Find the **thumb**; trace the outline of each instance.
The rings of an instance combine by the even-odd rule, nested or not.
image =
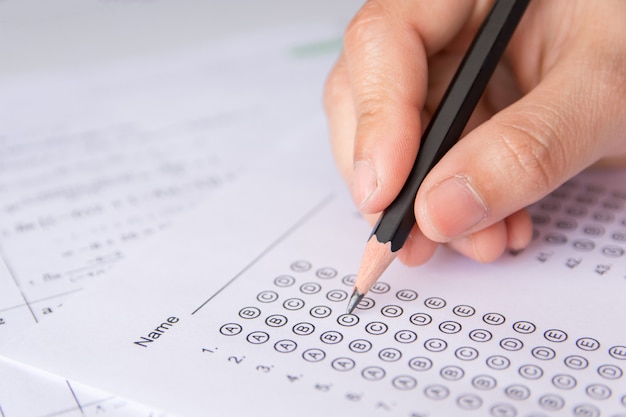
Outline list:
[[[423,233],[432,240],[444,242],[482,230],[490,226],[543,197],[574,175],[618,147],[624,152],[623,126],[624,122],[622,90],[615,88],[615,76],[601,76],[588,65],[564,63],[554,68],[549,75],[527,95],[471,132],[451,149],[425,179],[416,198],[415,213],[418,224]]]

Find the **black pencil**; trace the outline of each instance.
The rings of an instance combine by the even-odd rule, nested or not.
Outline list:
[[[435,165],[453,146],[457,142],[501,57],[530,0],[497,0],[476,35],[422,137],[419,151],[411,171],[405,184],[396,198],[380,217],[367,243],[347,311],[351,313],[371,287],[379,278],[393,260],[398,250],[401,249],[415,224],[414,201],[418,190],[425,177]]]

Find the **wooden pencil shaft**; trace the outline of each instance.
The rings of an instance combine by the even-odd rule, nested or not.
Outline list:
[[[423,180],[433,167],[454,145],[458,140],[469,119],[528,4],[530,0],[497,0],[474,39],[423,135],[416,160],[405,184],[396,198],[384,212],[372,232],[380,243],[391,242],[391,249],[394,253],[402,247],[415,223],[415,219],[413,207],[416,194]]]

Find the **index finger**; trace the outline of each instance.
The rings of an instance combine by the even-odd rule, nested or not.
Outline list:
[[[344,55],[353,98],[356,121],[356,130],[354,140],[352,192],[355,202],[364,213],[376,213],[385,209],[396,196],[404,183],[415,160],[422,130],[421,115],[428,89],[428,57],[451,42],[468,22],[478,20],[488,2],[450,0],[428,1],[396,1],[370,0],[363,6],[346,31]]]

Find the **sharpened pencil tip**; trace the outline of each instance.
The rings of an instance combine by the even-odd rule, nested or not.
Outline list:
[[[363,298],[365,294],[363,294],[359,293],[357,289],[355,288],[350,298],[347,309],[347,314],[352,314],[352,313],[356,307],[361,301]]]

